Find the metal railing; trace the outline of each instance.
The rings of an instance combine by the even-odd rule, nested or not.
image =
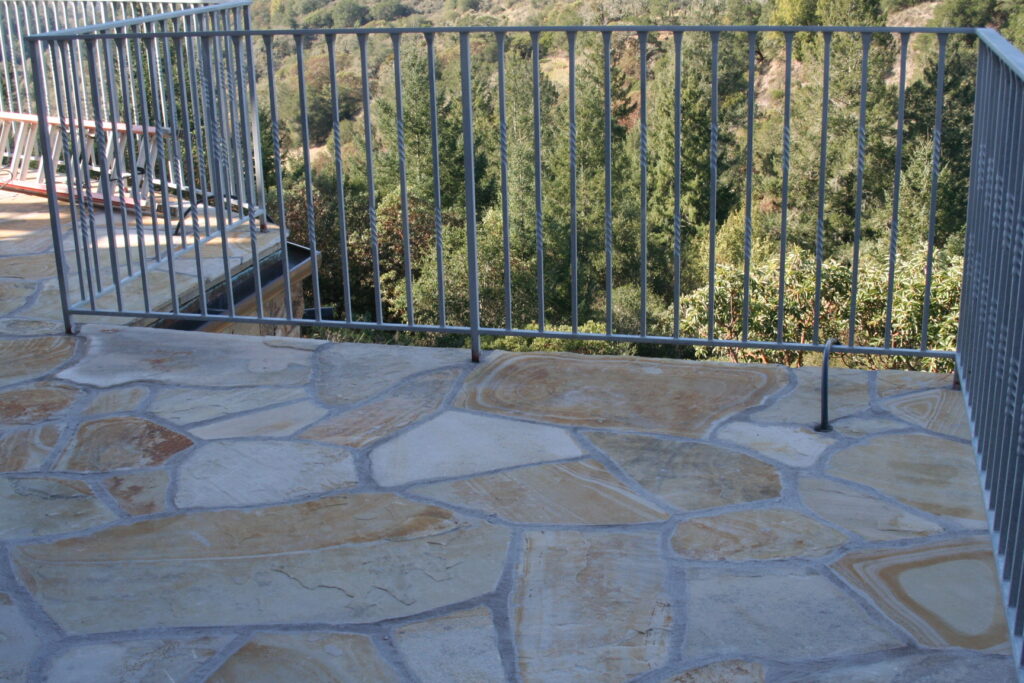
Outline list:
[[[1024,665],[1020,640],[1024,632],[1024,505],[1024,382],[1021,377],[1024,360],[1024,56],[992,29],[978,29],[980,41],[976,99],[962,312],[957,356],[987,500],[995,550],[998,558],[1019,665]]]

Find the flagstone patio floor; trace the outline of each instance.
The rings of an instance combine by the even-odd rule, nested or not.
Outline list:
[[[69,337],[39,305],[37,287],[7,268],[0,259],[0,634],[0,680],[109,681],[979,681],[1016,681],[987,524],[961,396],[944,374],[833,370],[831,398],[835,432],[814,433],[820,369],[561,354],[490,353],[473,365],[466,350],[329,343],[305,339],[221,335],[93,324]],[[18,241],[0,232],[0,254]]]

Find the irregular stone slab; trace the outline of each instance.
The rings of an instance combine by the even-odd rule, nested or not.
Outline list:
[[[576,680],[595,681],[622,681],[662,666],[667,658],[672,620],[671,605],[665,592],[666,574],[656,534],[632,533],[583,533],[576,531],[535,531],[524,535],[524,551],[512,599],[515,636],[518,649],[520,673],[524,681]]]
[[[858,438],[890,431],[907,429],[907,425],[889,417],[872,414],[864,414],[862,415],[852,416],[830,423],[837,432],[852,438]]]
[[[0,315],[7,315],[18,309],[26,304],[36,290],[36,286],[34,283],[22,282],[0,282]],[[9,277],[2,267],[0,267],[0,272],[5,277]],[[4,262],[3,266],[8,265]]]
[[[668,515],[628,488],[598,462],[589,460],[530,466],[478,477],[417,487],[411,492],[448,503],[482,510],[516,523],[565,524],[631,524],[667,520]]]
[[[898,397],[885,402],[884,406],[895,415],[923,428],[959,438],[970,439],[971,435],[962,392],[946,389],[937,389],[906,396]]]
[[[112,389],[98,393],[82,413],[86,415],[97,415],[126,412],[134,410],[144,401],[149,392],[145,387],[137,386]]]
[[[290,436],[300,429],[324,417],[327,411],[311,401],[301,401],[293,404],[274,407],[191,428],[189,431],[195,436],[209,440],[242,437],[279,437]]]
[[[960,652],[954,653],[935,653],[888,658],[878,662],[852,665],[822,671],[819,665],[805,674],[796,674],[778,679],[790,683],[917,683],[923,681],[931,683],[961,683],[965,681],[983,681],[995,683],[1017,683],[1017,675],[1011,658],[1007,656],[979,656]]]
[[[456,349],[367,344],[343,343],[333,344],[318,355],[319,370],[316,382],[316,389],[319,400],[332,405],[352,405],[377,395],[412,375],[449,366],[465,367],[470,359],[466,349]]]
[[[566,431],[550,426],[532,424],[466,413],[448,411],[375,448],[371,455],[373,478],[383,486],[396,486],[420,480],[455,477],[539,462],[579,457],[583,452]]]
[[[305,384],[311,376],[313,345],[308,349],[274,346],[265,342],[263,338],[246,335],[217,335],[198,332],[132,327],[106,327],[86,324],[82,329],[89,342],[87,353],[81,362],[61,373],[59,377],[82,384],[105,387],[141,381],[148,381],[208,387],[287,385]]]
[[[778,497],[782,491],[778,472],[771,466],[739,452],[708,444],[676,441],[661,438],[600,432],[593,432],[586,436],[631,477],[646,489],[668,503],[682,510],[696,510]]]
[[[869,540],[882,541],[935,534],[943,530],[940,525],[904,510],[875,496],[864,493],[850,486],[826,479],[806,477],[799,481],[800,498],[816,514]]]
[[[207,679],[208,683],[253,683],[258,681],[277,682],[291,681],[305,683],[385,683],[399,680],[394,671],[380,656],[369,638],[362,635],[326,632],[304,632],[300,633],[260,633],[255,635]]]
[[[478,607],[405,626],[395,631],[395,643],[412,673],[425,683],[467,683],[504,682],[506,678],[497,645],[497,636],[490,611],[485,607]]]
[[[0,321],[0,335],[9,336],[28,336],[61,335],[65,334],[63,324],[55,321],[19,318],[5,318]]]
[[[113,683],[153,683],[185,680],[231,641],[229,636],[209,636],[177,640],[170,639],[117,641],[74,646],[55,657],[49,667],[46,679],[49,683],[77,683],[81,681],[103,681]]]
[[[895,370],[883,370],[877,372],[876,389],[879,396],[884,398],[907,392],[928,389],[950,389],[953,385],[953,375],[949,373],[938,373]]]
[[[353,486],[358,480],[352,456],[337,447],[298,441],[249,440],[228,440],[205,445],[196,450],[178,469],[178,484],[174,503],[179,507],[209,507],[251,505],[278,502]]]
[[[27,680],[26,673],[40,643],[31,626],[14,603],[10,595],[0,592],[0,681],[18,681]]]
[[[459,407],[542,421],[598,428],[615,428],[700,438],[707,434],[715,422],[757,404],[786,383],[786,370],[775,366],[739,365],[625,357],[598,357],[548,353],[513,354],[496,353],[469,376],[455,404]],[[652,392],[657,394],[659,400],[652,400]]]
[[[827,472],[833,475],[871,486],[910,505],[935,514],[982,521],[986,520],[974,456],[969,446],[935,437],[917,434],[881,435],[833,454]]]
[[[258,509],[206,511],[142,521],[86,536],[52,543],[18,546],[11,554],[17,573],[41,606],[66,632],[87,633],[166,627],[317,623],[367,623],[410,615],[468,599],[494,590],[502,572],[510,536],[506,528],[462,519],[450,511],[385,493],[329,497],[307,502]]]
[[[673,548],[681,555],[690,559],[710,561],[723,560],[731,561],[768,560],[792,557],[818,557],[829,554],[848,540],[844,535],[800,513],[783,509],[759,509],[741,511],[689,520],[678,525],[672,539]]]
[[[103,480],[103,485],[118,502],[121,508],[130,515],[146,515],[164,511],[166,507],[166,499],[167,491],[170,481],[167,471],[156,469],[150,471],[126,473],[113,476]]]
[[[832,438],[807,427],[786,425],[767,425],[750,422],[732,422],[717,430],[717,438],[743,446],[785,464],[796,467],[808,467],[814,464],[820,455],[836,441]]]
[[[0,435],[0,472],[23,471],[28,471],[40,469],[58,441],[62,431],[61,426],[54,424],[45,424],[17,430],[5,430]]]
[[[903,626],[925,647],[952,647],[1001,652],[1008,651],[1008,632],[1002,604],[1002,595],[992,555],[991,543],[987,537],[974,538],[927,545],[851,553],[831,565],[845,578],[870,597],[892,619]]]
[[[125,468],[135,468],[159,465],[172,456],[192,446],[192,440],[182,434],[141,418],[131,417],[113,417],[98,419],[83,423],[74,438],[65,449],[56,466],[60,470],[101,472]]]
[[[388,394],[351,409],[337,416],[329,418],[302,433],[301,437],[356,448],[368,446],[423,418],[441,408],[444,400],[462,370],[456,368],[425,374],[409,380]]]
[[[98,500],[85,482],[46,477],[0,479],[0,539],[21,538],[78,531],[113,521],[117,517]]]
[[[767,407],[754,413],[751,419],[766,422],[793,422],[803,424],[816,424],[820,419],[821,378],[822,372],[821,367],[800,367],[792,370],[796,378],[796,385],[791,392],[779,398]],[[862,412],[870,407],[869,383],[871,372],[832,367],[829,371],[829,410],[830,420]]]
[[[148,411],[162,419],[177,425],[185,425],[214,419],[273,405],[300,400],[308,396],[305,387],[247,387],[238,389],[164,389],[159,392],[149,406]]]
[[[75,337],[67,336],[47,336],[26,338],[0,339],[0,356],[4,361],[0,366],[0,386],[11,384],[38,377],[51,372],[72,358],[75,348]]]
[[[874,619],[854,600],[824,577],[813,572],[784,574],[693,569],[687,571],[688,615],[683,651],[686,658],[720,657],[766,658],[773,660],[797,660],[863,653],[900,647],[904,644]]]
[[[765,679],[764,667],[759,663],[740,660],[730,660],[710,664],[688,670],[682,673],[663,679],[663,683],[763,683]]]
[[[28,425],[63,416],[81,392],[77,389],[63,384],[48,382],[43,382],[16,389],[0,392],[0,423]]]

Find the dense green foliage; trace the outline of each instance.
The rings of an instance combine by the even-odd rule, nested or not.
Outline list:
[[[788,342],[848,336],[855,237],[859,233],[856,344],[915,347],[920,343],[926,271],[933,270],[928,340],[936,348],[955,347],[973,103],[973,40],[955,35],[947,41],[934,251],[928,248],[938,43],[934,36],[916,36],[906,44],[906,121],[897,169],[900,37],[878,33],[868,46],[863,146],[859,145],[863,42],[857,34],[836,34],[831,41],[825,183],[819,178],[825,44],[822,35],[798,34],[792,41],[788,179],[783,149],[787,43],[783,34],[759,34],[753,52],[755,115],[750,188],[747,184],[748,41],[746,34],[723,33],[719,39],[717,156],[711,160],[712,39],[707,34],[685,33],[680,50],[680,169],[678,220],[675,199],[675,47],[671,33],[649,33],[645,65],[636,34],[616,33],[611,46],[611,160],[605,158],[604,69],[599,35],[581,33],[576,40],[576,175],[569,173],[568,41],[564,33],[544,33],[539,38],[540,164],[535,156],[533,50],[529,35],[509,33],[505,43],[508,177],[501,178],[497,51],[493,36],[472,37],[474,137],[481,321],[485,326],[537,327],[541,293],[546,328],[570,331],[574,304],[582,331],[628,333],[706,335],[711,255],[714,265],[717,336],[731,338],[776,339],[779,285],[785,290],[784,337]],[[462,124],[458,39],[448,35],[437,37],[438,174],[433,167],[427,51],[422,36],[402,38],[401,67],[411,282],[406,283],[394,53],[387,35],[367,39],[367,71],[371,80],[373,204],[367,174],[359,52],[354,36],[339,37],[336,44],[336,106],[325,43],[313,38],[304,47],[307,111],[314,160],[308,169],[303,161],[294,40],[276,39],[273,53],[284,162],[282,178],[269,174],[271,196],[281,185],[291,237],[308,241],[306,182],[310,183],[324,302],[345,313],[339,234],[344,204],[352,317],[372,321],[378,298],[386,321],[432,323],[467,324],[469,307]],[[614,5],[588,0],[571,4],[499,7],[484,0],[441,2],[272,1],[254,6],[254,23],[277,26],[483,24],[655,23],[880,25],[908,3],[865,0],[703,0],[684,9],[653,1]],[[502,348],[676,354],[803,363],[805,354],[508,338],[487,341]],[[1023,13],[1017,5],[989,0],[942,0],[932,21],[940,25],[1000,25],[1019,40]],[[572,296],[570,187],[576,182],[577,298]],[[611,167],[611,270],[605,260],[605,161]],[[864,357],[849,364],[936,367],[899,358]],[[381,288],[374,291],[371,210],[376,220]],[[647,73],[647,131],[640,131],[640,81]],[[646,204],[640,194],[642,133],[648,164]],[[506,309],[505,236],[507,230],[510,301]],[[640,284],[646,274],[647,306],[642,311]],[[541,211],[535,206],[535,178],[540,177]],[[783,224],[786,238],[785,267],[780,271]],[[750,298],[750,318],[742,319],[744,298]],[[271,149],[264,110],[265,152]],[[894,202],[894,182],[900,182],[899,205]],[[647,244],[641,242],[645,208]],[[712,199],[711,168],[718,174]],[[537,228],[545,235],[538,253]],[[888,302],[890,276],[896,285]]]

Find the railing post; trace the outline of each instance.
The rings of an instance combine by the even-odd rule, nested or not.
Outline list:
[[[471,84],[469,41],[469,33],[464,31],[459,33],[460,45],[460,65],[462,104],[465,178],[468,274],[470,333],[472,362],[479,362],[481,354],[480,343],[479,301],[476,238],[476,206],[473,126],[472,117]]]
[[[818,432],[831,432],[833,429],[829,422],[828,405],[828,376],[830,356],[833,345],[839,341],[835,338],[831,338],[826,341],[823,354],[823,358],[821,388],[821,422],[813,428]]]

